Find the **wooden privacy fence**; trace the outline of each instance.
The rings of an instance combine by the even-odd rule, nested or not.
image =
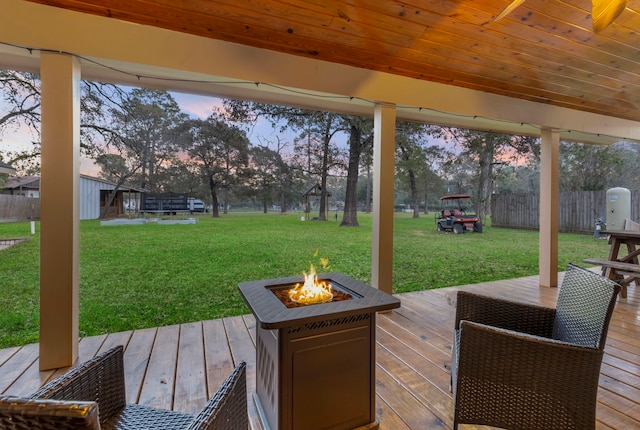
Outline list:
[[[606,191],[582,191],[580,192],[561,192],[559,200],[559,230],[565,232],[576,232],[593,233],[597,219],[602,216],[606,216]],[[539,194],[496,194],[492,196],[491,226],[496,227],[501,227],[531,229],[539,229]],[[640,191],[631,191],[631,220],[638,221],[640,202]]]
[[[39,219],[40,215],[40,199],[14,195],[6,195],[0,194],[0,221],[17,220]]]

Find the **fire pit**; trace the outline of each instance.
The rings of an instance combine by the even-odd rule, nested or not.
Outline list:
[[[239,288],[256,319],[256,391],[254,398],[265,429],[291,430],[302,429],[378,429],[375,413],[375,315],[377,311],[388,310],[401,306],[399,299],[342,274],[330,273],[317,275],[318,281],[324,281],[332,292],[332,297],[314,304],[292,304],[286,296],[291,288],[302,283],[304,278],[296,277],[246,282],[239,284]]]

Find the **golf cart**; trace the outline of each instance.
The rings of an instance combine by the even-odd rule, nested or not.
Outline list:
[[[471,195],[467,194],[455,194],[441,197],[441,211],[436,214],[437,231],[441,232],[446,231],[451,231],[457,235],[466,231],[470,231],[482,233],[482,225],[475,213],[466,213],[467,208],[471,207]]]

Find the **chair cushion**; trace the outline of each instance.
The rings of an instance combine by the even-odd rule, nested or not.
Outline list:
[[[0,429],[25,430],[41,429],[70,430],[100,430],[98,404],[94,402],[85,402],[63,401],[43,399],[28,399],[10,396],[0,396]]]
[[[167,430],[179,430],[187,428],[194,419],[194,416],[189,414],[134,404],[127,404],[118,415],[111,418],[102,424],[101,430],[141,430],[145,429],[152,430],[158,429]]]

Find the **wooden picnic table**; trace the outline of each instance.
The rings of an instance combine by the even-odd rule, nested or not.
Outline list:
[[[603,275],[618,282],[622,288],[620,296],[626,299],[626,286],[635,281],[637,286],[640,282],[640,266],[639,262],[640,248],[640,231],[602,231],[601,234],[609,236],[610,251],[607,260],[589,258],[582,260],[586,263],[594,264],[602,266],[603,270]]]

